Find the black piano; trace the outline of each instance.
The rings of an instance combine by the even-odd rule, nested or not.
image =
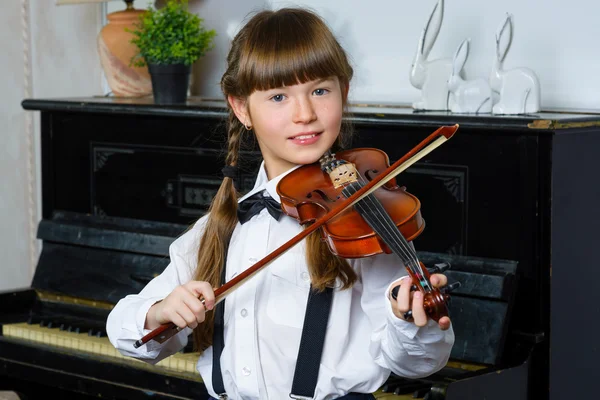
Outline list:
[[[591,176],[600,168],[596,150],[600,148],[600,115],[542,113],[528,116],[475,116],[420,112],[400,107],[354,106],[350,118],[356,130],[353,147],[378,147],[396,160],[440,125],[461,124],[456,136],[400,176],[397,180],[420,199],[427,229],[414,243],[427,267],[444,266],[451,282],[460,281],[462,286],[453,292],[450,308],[457,340],[447,367],[427,379],[410,380],[392,376],[376,394],[380,399],[489,400],[587,398],[597,392],[594,378],[600,378],[594,334],[599,324],[593,314],[600,296],[595,289],[582,286],[600,276],[593,264],[600,192]],[[42,181],[42,215],[37,234],[43,246],[31,287],[0,293],[0,390],[14,390],[27,399],[55,396],[59,398],[160,399],[204,399],[209,397],[194,367],[197,356],[190,347],[154,366],[120,356],[107,340],[104,324],[111,307],[124,295],[138,291],[168,264],[168,245],[205,212],[221,180],[225,118],[224,103],[191,98],[186,106],[155,106],[151,99],[96,98],[24,100],[24,109],[41,111]],[[251,188],[257,163],[244,164],[243,191]],[[258,149],[245,149],[249,161]]]

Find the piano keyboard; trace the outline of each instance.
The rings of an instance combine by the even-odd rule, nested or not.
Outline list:
[[[163,373],[167,373],[198,381],[202,381],[196,370],[196,365],[198,358],[198,353],[177,353],[165,359],[154,365],[129,357],[121,355],[110,342],[107,337],[90,336],[86,333],[78,333],[65,331],[55,328],[41,327],[37,325],[24,323],[2,325],[3,336],[24,341],[91,355],[105,357],[115,362],[125,363],[132,366],[152,370]]]
[[[121,355],[110,342],[107,337],[101,337],[91,336],[86,333],[79,333],[63,331],[58,328],[50,328],[28,323],[3,324],[3,336],[10,338],[80,353],[108,358],[110,361],[124,363],[130,366],[152,370],[156,372],[171,374],[200,382],[203,381],[196,370],[196,364],[198,357],[198,353],[177,353],[161,361],[155,365],[148,364],[142,361]],[[416,400],[412,395],[398,395],[391,393],[385,393],[380,390],[373,394],[379,400]]]

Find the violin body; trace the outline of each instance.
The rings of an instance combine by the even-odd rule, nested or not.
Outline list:
[[[278,183],[277,190],[281,200],[282,210],[299,221],[303,225],[317,220],[345,198],[342,192],[343,187],[335,188],[332,184],[330,175],[321,169],[320,165],[316,163],[302,166],[286,176]],[[353,208],[347,208],[322,227],[321,233],[333,253],[344,258],[357,258],[392,252],[371,227]],[[421,205],[419,199],[395,183],[397,179],[393,178],[373,193],[408,242],[421,234],[425,227],[425,222],[421,215],[420,209]],[[371,180],[389,167],[389,159],[386,153],[378,149],[370,148],[359,148],[336,153],[335,157],[353,164],[364,179]]]
[[[426,226],[420,211],[420,200],[397,184],[394,176],[372,191],[364,190],[374,181],[381,181],[390,167],[389,158],[385,152],[372,148],[358,148],[334,154],[328,152],[316,163],[300,167],[288,174],[278,183],[277,190],[281,200],[282,210],[304,225],[309,226],[334,210],[343,209],[321,226],[322,239],[327,242],[332,253],[343,258],[355,258],[366,257],[382,253],[395,253],[402,260],[412,280],[412,288],[423,293],[423,304],[426,314],[435,321],[448,314],[447,303],[449,295],[430,284],[430,272],[419,260],[413,247],[408,243],[421,234]],[[350,202],[349,198],[359,191],[366,192],[358,201]],[[403,316],[407,319],[412,318],[412,310]]]

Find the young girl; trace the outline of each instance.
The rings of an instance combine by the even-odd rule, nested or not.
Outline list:
[[[107,331],[112,344],[123,354],[154,363],[180,350],[193,330],[196,347],[201,353],[197,367],[210,394],[215,398],[226,394],[230,399],[285,399],[290,397],[324,399],[373,399],[372,395],[387,379],[391,371],[404,377],[424,377],[437,371],[446,365],[454,339],[449,318],[443,317],[436,323],[426,317],[420,292],[410,292],[410,284],[401,284],[407,270],[393,253],[346,260],[334,256],[316,232],[284,254],[227,298],[219,322],[214,324],[214,288],[231,279],[283,244],[302,230],[297,220],[285,215],[277,216],[273,208],[262,209],[257,215],[237,215],[238,209],[255,208],[246,204],[250,201],[280,200],[275,187],[285,175],[300,165],[317,162],[328,149],[340,147],[347,132],[341,132],[343,113],[353,72],[345,53],[323,21],[311,12],[298,9],[283,9],[257,13],[234,38],[221,84],[229,105],[227,166],[224,180],[207,214],[170,246],[170,265],[137,295],[130,295],[118,302],[108,318]],[[254,188],[239,200],[230,172],[238,163],[240,143],[253,137],[258,141],[263,159]],[[325,334],[322,351],[309,343],[299,351],[304,326],[309,294],[326,293],[334,290],[328,319],[318,330]],[[171,322],[184,329],[162,344],[152,341],[134,350],[134,342],[161,325]],[[312,352],[317,361],[295,373],[301,352]],[[293,382],[313,375],[316,382],[305,393]],[[444,275],[431,276],[431,283],[438,288],[448,283]],[[397,300],[390,297],[390,290],[400,284]],[[403,319],[407,310],[412,310],[413,318]],[[308,323],[316,323],[309,312]]]

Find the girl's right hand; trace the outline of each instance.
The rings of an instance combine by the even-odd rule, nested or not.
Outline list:
[[[200,281],[191,281],[183,285],[177,287],[163,300],[154,304],[149,310],[146,316],[145,329],[153,330],[164,324],[171,322],[181,328],[189,327],[193,329],[200,323],[205,320],[205,311],[213,309],[215,301],[214,290],[208,282]],[[204,300],[204,303],[199,299],[201,296]]]

